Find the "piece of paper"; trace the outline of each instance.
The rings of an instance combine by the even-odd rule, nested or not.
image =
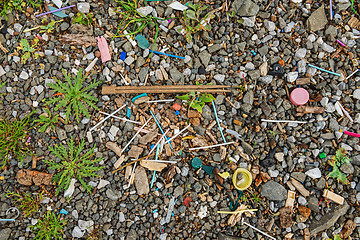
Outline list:
[[[101,59],[103,63],[107,61],[111,60],[111,58],[109,50],[108,45],[105,38],[103,37],[97,37],[98,43],[98,47],[101,54]]]
[[[63,18],[67,17],[69,16],[61,11],[56,12],[52,13],[53,14],[56,16]],[[51,6],[48,6],[50,11],[56,10],[59,9]]]
[[[168,6],[176,10],[183,11],[187,9],[188,9],[188,7],[184,5],[177,1],[174,2],[169,5]]]

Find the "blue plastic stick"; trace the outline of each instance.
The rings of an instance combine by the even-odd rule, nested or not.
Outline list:
[[[164,132],[161,126],[157,120],[153,112],[150,110],[150,112],[152,115],[152,116],[154,119],[157,125],[162,133],[163,135],[164,133]],[[171,149],[172,151],[173,149],[173,148],[170,141],[168,143]],[[166,135],[165,137],[167,141],[169,139]]]
[[[174,55],[161,52],[150,50],[149,51],[160,55],[164,55],[167,56],[181,59],[185,59],[185,57],[178,56]]]
[[[338,76],[342,76],[340,74],[332,72],[322,68],[320,68],[311,64],[308,64],[309,67],[312,67],[321,71],[328,72],[326,73],[332,74]]]
[[[218,117],[216,109],[214,102],[213,100],[212,103],[216,119],[221,135],[223,139],[224,143],[226,143],[226,140],[223,134],[223,133]]]
[[[157,145],[157,146],[155,158],[156,162],[158,160],[158,156],[160,147],[160,144]],[[154,187],[153,186],[154,180],[155,182],[155,177],[156,171],[154,170],[152,179],[150,188]]]
[[[142,93],[144,94],[141,94],[133,98],[132,99],[133,104],[135,100],[142,97],[147,96],[147,93]]]

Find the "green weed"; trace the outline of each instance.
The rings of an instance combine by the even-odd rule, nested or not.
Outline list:
[[[15,202],[19,204],[18,208],[19,210],[20,211],[24,213],[25,217],[29,217],[30,216],[34,213],[38,212],[40,204],[40,200],[41,202],[43,199],[43,194],[41,193],[35,196],[32,196],[32,194],[25,193],[21,193],[9,192],[11,193],[7,193],[6,196],[12,197],[16,197]]]
[[[252,192],[251,197],[250,199],[256,203],[260,203],[261,201],[261,199],[259,195],[255,193],[253,193]]]
[[[189,3],[188,5],[189,9],[183,11],[184,16],[183,20],[179,20],[182,22],[182,26],[178,26],[174,29],[178,32],[184,35],[186,39],[189,44],[192,40],[192,35],[200,30],[209,31],[211,30],[210,21],[212,19],[216,16],[211,12],[204,14],[206,9],[208,8],[208,6],[204,6],[201,4],[193,4]]]
[[[38,120],[37,118],[34,122],[39,123],[39,125],[42,125],[39,130],[40,132],[44,132],[50,127],[54,132],[55,130],[55,124],[57,124],[59,120],[58,115],[54,116],[52,116],[51,111],[47,108],[45,108],[46,113],[40,115]]]
[[[72,20],[73,23],[76,23],[86,25],[88,26],[94,23],[93,19],[93,15],[94,14],[90,13],[87,15],[84,14],[80,12],[78,12],[76,18],[75,16]]]
[[[30,117],[34,113],[31,113],[21,120],[16,118],[13,122],[6,118],[0,120],[0,157],[3,161],[2,168],[6,165],[7,161],[12,157],[20,160],[21,164],[27,154],[31,153],[30,147],[27,142],[28,138],[28,133],[31,128],[29,123]]]
[[[348,184],[348,180],[345,174],[342,172],[340,170],[341,165],[345,163],[348,164],[350,163],[351,159],[346,156],[346,152],[344,148],[340,148],[342,149],[337,150],[335,155],[328,161],[331,166],[332,166],[332,170],[329,175],[329,177],[336,178],[339,183],[340,181],[345,184]]]
[[[17,48],[18,50],[22,50],[23,51],[23,55],[21,57],[21,61],[24,65],[26,62],[31,56],[35,51],[36,50],[35,48],[37,45],[39,41],[39,39],[38,38],[34,38],[31,44],[31,46],[27,39],[22,39],[20,40],[20,44]],[[36,54],[35,56],[34,54],[34,58],[37,58]]]
[[[65,77],[65,82],[62,81],[55,78],[55,83],[49,83],[48,86],[55,90],[56,94],[54,96],[56,97],[49,99],[51,100],[46,101],[45,105],[53,104],[56,105],[55,110],[56,111],[65,107],[66,111],[65,112],[66,118],[65,122],[68,123],[70,115],[74,115],[78,123],[80,120],[80,115],[82,114],[89,118],[90,116],[88,110],[88,106],[98,110],[98,108],[95,104],[98,100],[90,91],[102,83],[99,81],[94,81],[85,88],[83,84],[86,78],[86,76],[82,74],[82,69],[79,70],[73,82],[71,79],[71,74],[66,74],[66,70],[62,70]]]
[[[34,226],[30,226],[31,230],[35,232],[36,234],[35,240],[43,240],[41,239],[50,240],[54,239],[59,240],[63,240],[63,228],[64,226],[67,222],[67,220],[60,220],[60,215],[56,216],[54,212],[50,211],[47,211],[47,212],[43,218],[38,220],[37,224]]]
[[[50,33],[55,29],[55,24],[58,23],[63,22],[63,20],[56,21],[52,20],[53,21],[48,22],[48,20],[44,18],[41,22],[47,24],[45,25],[40,26],[40,33],[45,33],[43,32]]]
[[[0,9],[0,17],[4,17],[6,21],[7,19],[8,12],[19,11],[24,12],[24,9],[26,9],[26,7],[31,5],[32,8],[35,8],[40,6],[44,1],[45,0],[27,0],[29,1],[21,0],[1,0]]]
[[[67,143],[68,147],[67,149],[64,145],[55,145],[55,147],[49,147],[50,152],[56,157],[60,159],[60,161],[48,160],[43,161],[50,166],[49,168],[57,172],[54,176],[52,180],[57,183],[58,187],[55,194],[59,194],[60,191],[68,189],[71,179],[74,178],[78,179],[89,194],[93,188],[85,182],[83,178],[86,177],[96,177],[100,176],[94,172],[101,170],[103,166],[98,167],[94,165],[99,162],[103,159],[101,158],[90,159],[96,154],[94,152],[95,146],[92,148],[84,151],[85,142],[83,139],[80,144],[76,144],[71,137],[71,140]]]

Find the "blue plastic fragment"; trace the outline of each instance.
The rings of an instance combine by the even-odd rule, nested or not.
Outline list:
[[[152,144],[150,147],[152,150],[155,146],[155,144]]]
[[[254,55],[252,56],[256,56],[256,52],[253,50],[251,50],[251,53]]]
[[[142,93],[144,94],[141,94],[133,98],[132,100],[133,104],[135,100],[142,97],[147,96],[147,93]]]
[[[63,18],[67,17],[69,16],[61,11],[56,12],[52,13],[53,14],[56,16]],[[48,6],[50,12],[51,11],[56,10],[59,8],[51,7],[53,6]]]
[[[126,58],[126,52],[121,52],[120,57],[120,58],[123,62]]]
[[[131,116],[131,109],[127,107],[127,113],[126,114],[127,118],[130,118]]]
[[[153,213],[155,213],[159,210],[157,209],[155,209],[154,208]]]
[[[179,115],[180,113],[177,109],[175,112],[175,115]]]
[[[60,212],[60,214],[64,214],[67,215],[68,213],[69,212],[64,209],[61,209]]]

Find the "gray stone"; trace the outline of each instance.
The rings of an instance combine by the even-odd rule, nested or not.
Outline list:
[[[207,51],[202,51],[199,55],[199,57],[204,66],[207,67],[209,63],[211,57],[211,53],[210,55]]]
[[[106,191],[106,196],[110,199],[114,201],[116,201],[121,197],[121,193],[119,191],[111,189],[112,188],[108,188]]]
[[[0,240],[6,240],[10,239],[11,229],[9,228],[5,228],[1,230],[0,233]]]
[[[305,174],[313,179],[316,179],[321,177],[321,170],[318,168],[314,168],[312,169],[311,169],[305,172]]]
[[[340,168],[340,170],[346,174],[353,174],[354,172],[354,168],[352,164],[350,163],[346,164],[348,163],[344,163]]]
[[[100,189],[108,185],[109,183],[110,185],[110,182],[106,180],[101,179],[98,185],[97,184],[97,189]]]
[[[60,30],[62,31],[66,31],[70,26],[69,23],[65,22],[63,22],[60,26]]]
[[[218,238],[218,240],[243,240],[244,238],[230,236],[224,235],[226,234],[219,233]]]
[[[319,200],[315,197],[309,197],[308,202],[308,208],[313,211],[317,213],[320,211],[319,206]]]
[[[209,47],[208,48],[209,53],[213,53],[218,51],[222,48],[222,44],[215,44]]]
[[[224,82],[225,78],[225,75],[221,74],[216,74],[214,77],[214,79],[221,83]]]
[[[324,7],[324,5],[322,5],[322,6],[312,13],[306,22],[306,25],[309,31],[317,31],[322,29],[326,26],[328,22]]]
[[[125,220],[125,216],[123,212],[120,212],[119,215],[119,221],[121,222],[125,222],[126,218]]]
[[[276,26],[274,22],[266,20],[265,19],[264,24],[265,28],[270,32],[275,30]]]
[[[90,4],[87,2],[79,2],[78,4],[77,2],[77,7],[78,11],[82,12],[80,13],[88,14],[90,9]]]
[[[128,234],[126,238],[126,240],[134,240],[138,239],[137,236],[137,232],[133,229],[131,229]]]
[[[174,191],[173,197],[174,196],[176,198],[179,196],[183,195],[184,191],[184,188],[180,187],[182,186],[177,186]]]
[[[137,12],[145,16],[146,16],[153,12],[154,8],[150,6],[145,6],[147,7],[142,7],[137,9]]]
[[[173,80],[176,82],[178,82],[183,78],[183,74],[181,72],[177,71],[179,70],[175,67],[171,69],[170,70],[169,72],[172,79]]]
[[[307,52],[307,49],[305,48],[301,48],[297,50],[295,54],[295,57],[297,57],[301,59],[305,57]]]
[[[64,129],[57,127],[56,128],[56,132],[60,141],[65,140],[67,138],[66,131]]]
[[[334,118],[330,118],[329,123],[329,128],[330,130],[339,131],[340,128],[339,125],[338,121]]]
[[[325,35],[332,35],[336,36],[337,34],[337,28],[335,26],[331,25],[329,25],[325,32]]]
[[[318,221],[312,221],[310,225],[310,236],[314,236],[318,233],[330,228],[330,227],[334,226],[337,221],[340,217],[340,216],[344,216],[350,207],[346,201],[345,200],[344,205],[336,207],[333,211],[331,211],[326,214]]]
[[[282,201],[287,199],[287,192],[285,188],[280,184],[272,180],[269,181],[262,185],[261,190],[261,195],[265,197],[269,200],[274,201]]]
[[[250,155],[253,151],[253,147],[251,145],[244,141],[243,142],[242,140],[241,145],[244,149],[245,152]]]
[[[256,16],[259,11],[259,6],[252,1],[250,0],[235,0],[232,5],[232,7],[236,12],[237,15],[241,17]]]
[[[306,177],[306,175],[302,172],[293,172],[291,173],[291,177],[292,177],[298,181],[302,183],[303,182],[305,181]]]
[[[356,89],[353,93],[353,97],[356,99],[360,100],[360,89]]]

